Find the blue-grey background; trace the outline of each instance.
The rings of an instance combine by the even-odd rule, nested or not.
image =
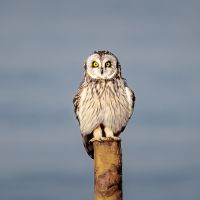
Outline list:
[[[0,200],[55,200],[78,199],[93,199],[93,162],[86,153],[82,145],[78,124],[74,117],[72,101],[73,96],[83,76],[83,61],[94,50],[108,49],[118,56],[122,66],[123,75],[134,90],[137,98],[134,115],[122,136],[123,156],[123,183],[124,199],[147,200],[167,200],[171,199],[182,200],[200,200],[200,116],[199,112],[200,102],[200,11],[200,1],[196,0],[141,0],[131,1],[105,0],[97,1],[87,0],[83,1],[41,0],[7,1],[0,0]]]

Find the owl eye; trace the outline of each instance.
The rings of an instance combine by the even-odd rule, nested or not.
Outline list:
[[[109,67],[107,68],[111,67],[111,63],[112,62],[108,61],[105,63],[105,67]]]
[[[98,62],[94,61],[93,60],[92,65],[93,68],[97,68],[99,66]]]

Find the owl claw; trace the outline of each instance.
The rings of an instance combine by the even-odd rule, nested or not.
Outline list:
[[[107,137],[102,137],[101,140],[104,141],[108,141],[113,140],[111,138]]]
[[[102,138],[92,138],[92,139],[88,141],[91,143],[93,143],[95,141],[102,141]]]
[[[121,141],[121,138],[119,137],[114,136],[110,138],[114,139],[113,140],[117,141]]]
[[[106,137],[94,138],[94,137],[88,142],[92,142],[91,143],[95,141],[100,141],[98,142],[103,141],[109,141],[114,139]]]
[[[121,141],[121,139],[122,138],[118,137],[112,136],[114,137],[101,137],[97,139],[98,138],[93,138],[88,142],[93,143],[95,141],[100,141],[98,142],[103,141],[114,141],[112,140],[117,141]]]
[[[114,137],[104,137],[100,139],[103,141],[114,141],[112,140],[116,141],[120,141],[122,139],[119,137],[112,136]]]

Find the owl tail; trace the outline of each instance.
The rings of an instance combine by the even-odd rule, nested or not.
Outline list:
[[[86,151],[91,158],[94,159],[94,154],[93,143],[89,141],[92,139],[92,135],[94,134],[90,134],[88,135],[82,135],[83,144],[86,150]]]

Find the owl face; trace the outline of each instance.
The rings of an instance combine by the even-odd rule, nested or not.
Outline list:
[[[86,73],[93,79],[111,79],[115,77],[118,72],[118,61],[116,57],[112,54],[110,52],[104,51],[98,51],[100,52],[95,52],[88,57],[86,61]]]

